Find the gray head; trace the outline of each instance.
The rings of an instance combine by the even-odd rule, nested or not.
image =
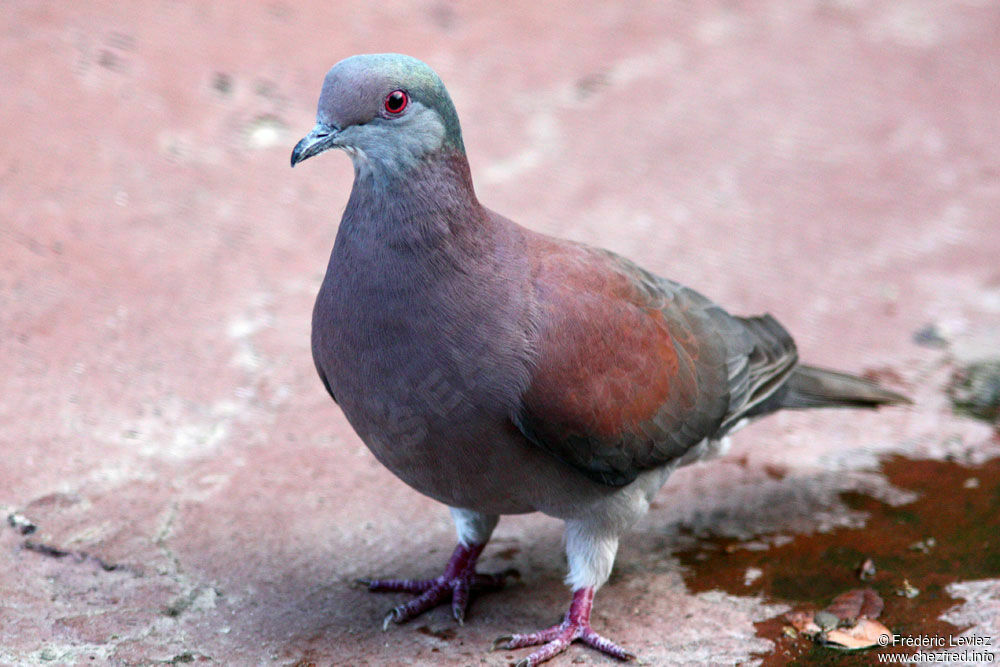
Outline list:
[[[359,175],[393,176],[406,173],[426,156],[445,150],[464,152],[458,117],[444,84],[429,66],[417,59],[401,54],[370,54],[352,56],[336,64],[326,75],[318,104],[317,123],[313,130],[295,146],[291,158],[291,166],[331,148],[340,148],[349,153]]]

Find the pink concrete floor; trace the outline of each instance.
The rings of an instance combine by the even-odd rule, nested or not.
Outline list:
[[[730,458],[681,471],[661,493],[653,511],[621,545],[616,578],[598,595],[594,626],[653,664],[742,661],[769,647],[751,624],[784,609],[757,597],[687,592],[671,550],[682,527],[738,536],[864,522],[837,499],[841,489],[863,488],[891,496],[894,490],[874,471],[878,455],[992,457],[1000,448],[987,425],[952,416],[942,391],[952,358],[997,352],[1000,331],[1000,8],[990,1],[596,2],[199,3],[200,2],[5,2],[0,17],[0,121],[0,512],[21,514],[38,526],[31,536],[0,528],[0,664],[128,664],[209,659],[221,664],[504,664],[521,653],[486,651],[494,636],[554,623],[566,604],[559,523],[541,516],[506,518],[484,556],[484,569],[519,568],[524,584],[475,600],[465,627],[456,628],[444,609],[382,634],[381,615],[400,598],[370,595],[349,585],[358,575],[435,575],[453,546],[448,511],[405,487],[375,462],[321,388],[309,355],[309,316],[353,174],[347,157],[333,153],[289,170],[290,148],[310,127],[323,74],[336,60],[357,52],[402,51],[437,68],[457,103],[480,200],[527,226],[621,251],[652,270],[696,287],[736,313],[773,312],[796,336],[804,359],[857,372],[876,372],[917,399],[912,410],[781,415],[739,433]],[[976,583],[971,623],[1000,626],[998,582]],[[916,345],[912,334],[933,323],[951,345],[944,350]],[[561,661],[606,662],[591,651],[575,647]],[[69,553],[60,559],[26,547],[26,540]]]

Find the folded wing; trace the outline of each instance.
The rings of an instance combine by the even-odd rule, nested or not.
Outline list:
[[[706,438],[717,438],[775,392],[789,376],[797,361],[794,342],[772,317],[735,318],[693,290],[653,275],[614,253],[544,237],[535,241],[533,273],[537,341],[531,382],[513,419],[528,439],[598,481],[617,486],[631,482],[640,472],[675,460]]]

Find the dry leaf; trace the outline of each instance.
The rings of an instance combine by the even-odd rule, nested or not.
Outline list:
[[[876,591],[870,588],[856,589],[837,596],[825,610],[843,621],[852,620],[858,618],[878,618],[885,604]]]
[[[825,634],[824,643],[833,647],[845,650],[857,650],[881,645],[879,641],[879,637],[891,636],[891,632],[880,622],[862,617],[853,627],[836,629]]]

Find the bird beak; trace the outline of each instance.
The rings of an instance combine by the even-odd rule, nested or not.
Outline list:
[[[293,167],[298,163],[327,150],[335,146],[335,141],[339,131],[337,127],[321,122],[317,122],[313,129],[302,139],[296,144],[291,155],[291,166]]]

